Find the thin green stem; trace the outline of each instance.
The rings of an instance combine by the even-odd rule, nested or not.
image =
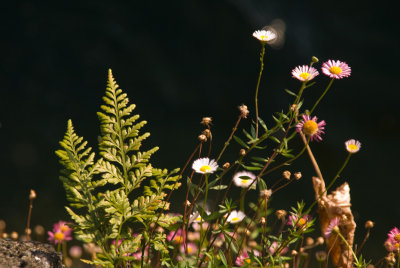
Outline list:
[[[351,248],[348,242],[343,236],[340,232],[337,232],[337,234],[342,240],[346,245],[351,252],[356,263],[357,267],[359,267],[359,263],[356,255],[352,248],[352,246]]]
[[[256,138],[258,138],[258,95],[261,78],[264,66],[264,62],[265,48],[265,44],[262,44],[262,49],[260,55],[260,70],[258,79],[256,88],[255,99],[255,103],[256,121]]]
[[[398,251],[397,265],[397,268],[399,268],[400,266],[400,251]]]
[[[327,87],[323,93],[316,102],[312,108],[310,112],[311,115],[319,103],[328,91],[333,83],[333,81],[336,79],[332,78]]]
[[[245,199],[245,194],[242,193],[246,190],[244,189],[242,189],[241,197],[242,197],[240,200],[240,211],[244,212],[245,210],[244,211],[244,207],[245,201],[244,203]]]

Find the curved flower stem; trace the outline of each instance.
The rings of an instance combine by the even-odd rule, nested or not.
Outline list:
[[[208,187],[208,174],[205,174],[205,195],[204,202],[204,206],[203,207],[205,211],[207,204],[208,190],[209,190]]]
[[[262,49],[260,55],[260,70],[258,79],[256,88],[255,99],[255,103],[256,121],[256,138],[258,138],[258,100],[258,94],[261,78],[264,66],[264,61],[263,63],[265,52],[265,44],[262,44]]]
[[[242,197],[240,200],[240,211],[244,212],[244,206],[245,194],[242,193],[246,190],[244,189],[242,189],[241,197]]]
[[[316,102],[312,108],[310,112],[311,115],[319,103],[328,91],[333,83],[333,81],[336,79],[332,78],[327,87],[323,93]]]
[[[243,116],[239,115],[238,119],[228,139],[225,143],[224,146],[216,160],[216,162],[218,162],[229,144],[233,136],[236,131],[239,124],[242,118],[242,117]]]

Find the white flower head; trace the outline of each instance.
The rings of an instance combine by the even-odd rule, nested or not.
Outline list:
[[[352,139],[345,142],[346,149],[349,153],[354,154],[352,153],[356,153],[360,150],[361,146],[361,143],[358,141],[354,139]]]
[[[236,186],[244,188],[248,188],[251,184],[251,188],[249,189],[256,189],[256,182],[253,181],[256,180],[256,175],[253,174],[253,173],[245,171],[239,171],[241,172],[237,172],[233,177],[233,181]]]
[[[193,162],[192,169],[195,170],[196,173],[206,174],[210,174],[216,171],[218,167],[218,164],[214,161],[216,160],[211,160],[208,158],[201,158],[199,159],[198,159]]]
[[[241,222],[245,217],[246,215],[241,211],[232,210],[230,214],[227,219],[227,222],[234,224]]]
[[[189,223],[196,222],[204,222],[204,220],[198,211],[192,213],[189,219]],[[206,215],[210,215],[211,213],[209,211],[205,210]]]
[[[260,42],[264,44],[277,38],[276,34],[272,31],[268,30],[257,30],[253,33],[253,37],[257,38]]]

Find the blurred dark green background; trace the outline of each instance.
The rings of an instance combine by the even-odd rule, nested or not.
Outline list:
[[[317,56],[320,60],[337,59],[347,62],[352,68],[351,78],[336,81],[316,113],[327,125],[323,143],[312,145],[326,180],[332,178],[345,159],[344,141],[354,137],[362,142],[362,150],[352,158],[338,184],[348,179],[351,189],[353,210],[359,227],[356,234],[356,242],[360,243],[365,232],[363,225],[366,220],[373,220],[376,224],[364,252],[376,261],[385,254],[383,243],[389,230],[395,226],[400,227],[398,153],[400,149],[399,124],[398,62],[399,58],[398,24],[394,9],[383,1],[376,2],[336,1],[282,1],[226,0],[222,1],[39,1],[22,1],[1,3],[0,29],[1,33],[0,162],[0,219],[6,220],[9,231],[23,232],[27,216],[29,189],[35,189],[38,197],[34,204],[32,225],[41,224],[49,229],[56,220],[68,218],[63,208],[66,204],[64,190],[58,178],[60,166],[54,153],[65,131],[67,119],[71,118],[79,135],[84,136],[94,148],[99,131],[97,114],[105,88],[107,69],[112,68],[116,80],[137,106],[136,110],[149,124],[144,128],[153,134],[143,145],[147,148],[158,145],[161,149],[152,159],[156,166],[170,168],[181,167],[197,144],[197,135],[203,130],[199,123],[204,115],[213,117],[214,158],[219,151],[230,132],[238,113],[237,106],[245,102],[254,116],[254,92],[258,73],[260,44],[251,36],[254,31],[279,20],[285,27],[284,43],[278,48],[268,47],[259,98],[261,103],[260,116],[272,124],[271,115],[274,111],[286,110],[291,99],[284,91],[285,87],[296,91],[300,83],[291,77],[290,72],[297,65],[308,64],[312,56]],[[311,179],[314,173],[308,158],[304,157],[288,170],[303,172],[303,179],[279,193],[272,204],[273,208],[287,209],[303,198],[309,205],[314,200]],[[315,86],[305,93],[307,107],[311,106],[330,80],[321,74]],[[227,152],[225,161],[233,161],[239,147],[235,145]],[[280,176],[276,174],[265,179],[270,185]],[[178,211],[182,203],[177,202],[171,207]]]

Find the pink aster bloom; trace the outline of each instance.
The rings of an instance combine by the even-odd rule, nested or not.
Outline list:
[[[235,264],[239,266],[243,266],[245,264],[251,264],[251,259],[250,259],[248,254],[247,251],[242,251],[242,253],[236,258],[235,263]]]
[[[337,61],[331,60],[326,61],[328,62],[323,63],[322,68],[321,68],[323,73],[331,78],[338,79],[339,79],[350,76],[351,72],[351,68],[344,62],[342,62],[338,60]]]
[[[338,227],[340,220],[338,217],[335,217],[335,218],[331,220],[326,230],[325,229],[324,237],[327,238],[331,235],[333,230],[334,230],[334,228]]]
[[[274,254],[277,249],[278,249],[280,245],[275,241],[273,242],[272,242],[268,249],[268,250],[270,254]],[[281,254],[285,254],[290,250],[288,249],[290,248],[287,247],[283,248],[280,252]]]
[[[197,253],[198,249],[198,248],[195,243],[190,242],[186,244],[186,251],[188,255],[189,253],[189,255]],[[185,253],[185,245],[183,244],[181,244],[180,248],[180,252],[183,253]]]
[[[64,241],[68,241],[72,240],[72,229],[68,226],[66,222],[62,221],[57,222],[59,223],[54,224],[53,228],[53,232],[49,231],[48,232],[49,237],[48,240],[53,243],[56,244],[62,243]]]
[[[307,214],[302,217],[303,218],[298,219],[298,216],[294,214],[290,214],[288,218],[287,225],[294,226],[295,223],[297,228],[301,227],[305,224],[309,222],[312,219],[310,215]]]
[[[319,74],[319,73],[315,68],[305,65],[301,66],[299,66],[292,70],[292,77],[304,82],[305,81],[309,81],[311,80]]]
[[[185,237],[184,233],[181,228],[174,231],[169,232],[169,233],[166,238],[168,240],[166,241],[171,241],[176,244],[180,244],[184,242]]]
[[[296,126],[296,131],[298,132],[302,132],[310,137],[311,141],[315,140],[318,141],[322,140],[321,135],[322,134],[324,134],[324,129],[326,124],[324,120],[323,120],[318,123],[317,121],[317,117],[315,116],[311,118],[309,115],[303,114],[302,116],[303,120],[299,122]]]

